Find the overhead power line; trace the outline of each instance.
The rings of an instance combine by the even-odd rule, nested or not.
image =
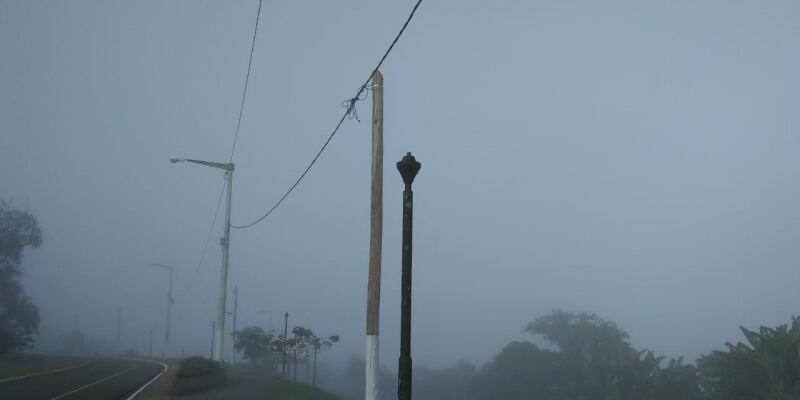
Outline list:
[[[229,162],[232,162],[238,139],[246,97],[249,80],[253,58],[254,49],[256,40],[259,23],[261,7],[262,7],[262,0],[259,0],[257,13],[253,36],[251,43],[251,47],[249,56],[249,60],[247,70],[245,81],[238,118],[236,126],[234,138],[230,155]]]
[[[261,217],[250,223],[242,225],[229,225],[233,228],[241,229],[252,227],[267,218],[272,212],[278,208],[289,195],[300,183],[313,167],[328,145],[336,134],[346,118],[354,113],[356,102],[362,99],[360,97],[366,90],[372,76],[383,64],[392,50],[403,34],[416,12],[422,1],[418,0],[405,21],[402,27],[393,40],[375,67],[370,72],[367,78],[359,88],[354,96],[345,101],[345,111],[319,150],[299,177],[273,206],[266,211]]]
[[[260,18],[260,13],[262,6],[262,0],[259,0],[258,7],[251,46],[246,76],[235,132],[228,163],[232,162],[234,155],[238,139],[249,80],[253,58],[254,50]],[[190,287],[195,282],[197,275],[203,264],[214,229],[225,189],[225,183],[223,183],[208,233],[200,258],[191,279]]]
[[[207,252],[208,246],[212,237],[219,211],[223,196],[225,192],[226,186],[224,181],[218,198],[218,199],[207,237],[199,260],[191,279],[189,286],[193,285],[202,266]]]

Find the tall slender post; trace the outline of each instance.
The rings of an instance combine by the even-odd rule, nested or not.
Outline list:
[[[236,331],[237,320],[238,298],[238,292],[239,294],[238,286],[234,286],[234,307],[233,311],[232,332],[235,333]],[[231,365],[235,365],[235,348],[232,348],[231,353]]]
[[[381,72],[376,70],[372,76],[373,108],[372,131],[371,199],[370,234],[366,328],[366,361],[365,371],[366,375],[365,400],[378,400],[379,340],[380,285],[381,279],[382,241],[383,215],[383,79]]]
[[[317,360],[317,356],[318,350],[320,346],[318,337],[313,344],[314,346],[314,350],[313,369],[312,386],[316,388],[316,374]]]
[[[270,309],[262,309],[261,311],[260,309],[260,313],[266,313],[269,315],[268,316],[267,331],[266,329],[267,334],[271,334],[271,320],[272,310]]]
[[[173,271],[174,267],[171,265],[168,266],[169,276],[169,285],[167,297],[167,314],[166,319],[165,340],[165,344],[169,344],[170,331],[171,311],[172,305],[174,301],[172,293],[173,281]]]
[[[211,323],[212,325],[212,339],[210,356],[213,361],[214,348],[216,332],[215,325],[216,327],[216,321],[212,321]]]
[[[286,376],[286,366],[288,334],[288,321],[289,313],[286,311],[284,315],[285,319],[285,323],[283,343],[283,347],[282,368],[282,372],[283,376]]]
[[[398,400],[411,400],[412,374],[412,361],[410,353],[411,341],[411,298],[412,276],[412,244],[413,198],[412,183],[421,166],[409,152],[401,161],[397,163],[397,168],[401,175],[405,185],[403,196],[402,253],[401,316],[401,339],[398,376]]]
[[[165,343],[164,349],[166,350],[168,344],[169,344],[171,313],[171,309],[173,301],[172,291],[173,283],[173,274],[174,266],[170,265],[155,263],[148,263],[147,265],[158,267],[167,270],[169,274],[168,285],[168,290],[166,296],[167,303],[165,331],[164,343]]]
[[[149,333],[149,347],[148,358],[152,359],[153,343],[153,330],[151,329]]]
[[[293,350],[293,378],[296,382],[297,378],[298,356],[298,349],[296,348],[294,349]]]
[[[117,347],[119,347],[121,335],[121,327],[122,311],[122,307],[118,305],[118,315],[117,328],[117,332],[116,339]]]
[[[305,382],[306,384],[310,382],[310,356],[307,348],[303,350],[303,354],[302,356],[304,360]]]
[[[225,177],[227,181],[227,187],[224,230],[224,235],[221,241],[222,249],[222,263],[219,294],[219,299],[216,330],[214,346],[213,360],[223,362],[223,346],[225,321],[227,288],[227,282],[229,262],[230,225],[231,207],[231,202],[233,165],[229,163],[230,169],[225,170]]]

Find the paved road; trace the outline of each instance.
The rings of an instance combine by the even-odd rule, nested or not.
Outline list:
[[[34,377],[6,383],[0,383],[0,400],[74,400],[78,399],[95,400],[126,399],[138,389],[164,370],[160,365],[143,361],[104,359],[93,359],[87,366],[59,373]]]

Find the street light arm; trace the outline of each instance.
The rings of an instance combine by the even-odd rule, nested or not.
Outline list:
[[[184,162],[188,162],[202,165],[217,168],[222,169],[226,171],[234,171],[235,165],[231,163],[222,163],[212,162],[200,160],[191,159],[175,158],[171,158],[168,160],[172,163]]]
[[[152,266],[154,266],[166,269],[172,270],[175,267],[172,265],[168,265],[156,263],[147,263],[147,265]]]
[[[217,168],[222,169],[226,171],[234,171],[234,164],[230,163],[221,163],[190,159],[184,159],[183,161],[202,165]]]

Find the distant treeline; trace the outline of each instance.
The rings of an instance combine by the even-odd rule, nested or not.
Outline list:
[[[762,327],[756,332],[743,328],[745,343],[725,344],[726,351],[715,351],[700,358],[695,366],[680,359],[665,359],[648,350],[637,350],[630,344],[628,334],[613,323],[592,314],[555,311],[528,324],[524,331],[548,341],[556,350],[545,350],[530,342],[511,342],[489,362],[479,368],[466,362],[444,369],[415,368],[413,379],[413,399],[418,400],[655,400],[781,400],[800,399],[800,319],[793,317],[790,323],[773,328]],[[346,368],[343,381],[331,388],[351,400],[363,399],[364,361],[353,359]],[[381,400],[396,399],[396,377],[383,370],[381,378]]]

